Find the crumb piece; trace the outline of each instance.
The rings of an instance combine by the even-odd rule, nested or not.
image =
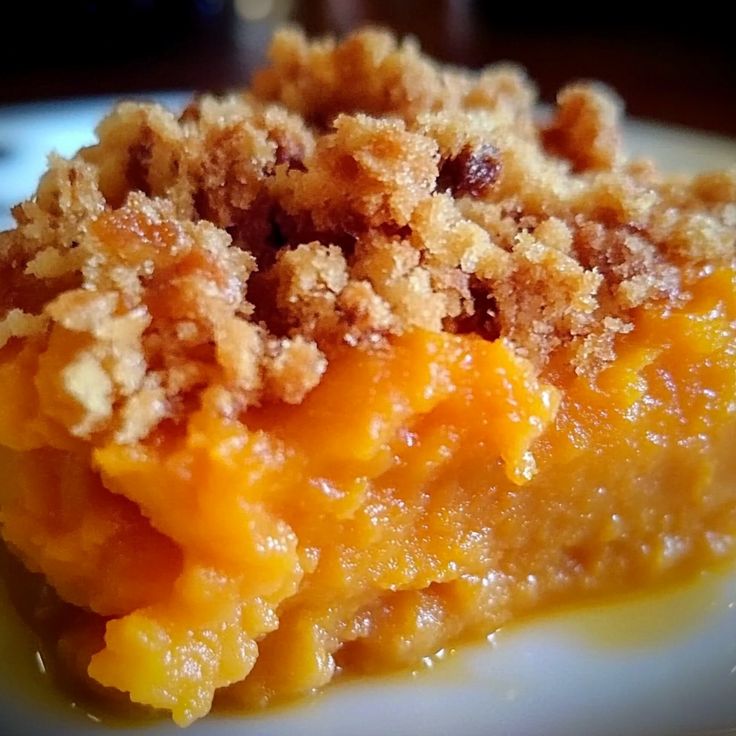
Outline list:
[[[265,348],[263,332],[260,327],[243,319],[235,318],[220,320],[215,326],[216,359],[224,371],[226,383],[237,388],[241,393],[248,394],[257,392],[261,385],[260,366]],[[194,341],[198,340],[193,334]]]
[[[576,336],[589,332],[595,321],[595,312],[598,305],[597,293],[603,279],[599,273],[585,269],[573,258],[538,240],[529,233],[521,233],[513,250],[514,266],[511,276],[497,283],[493,291],[496,301],[501,332],[526,351],[547,355]]]
[[[307,244],[302,244],[293,250],[283,251],[279,256],[272,270],[272,274],[277,284],[276,304],[278,309],[288,318],[290,325],[298,325],[308,333],[313,333],[319,324],[322,330],[334,324],[336,298],[347,283],[348,277],[346,262],[341,250],[334,245],[324,246],[317,242]]]
[[[733,254],[736,243],[733,226],[721,221],[717,218],[705,213],[694,212],[685,214],[678,219],[670,234],[670,247],[675,253],[689,262],[704,264],[708,262],[718,262],[726,259]]]
[[[350,345],[379,345],[388,334],[397,331],[396,319],[389,304],[377,294],[368,280],[359,281],[353,280],[348,283],[338,296],[337,304],[345,330],[343,340]]]
[[[509,271],[510,259],[505,251],[494,244],[489,237],[488,232],[478,225],[460,216],[449,197],[440,195],[428,198],[416,208],[411,224],[412,228],[411,243],[421,252],[425,252],[427,262],[460,269],[466,273],[472,273],[484,278],[500,278]]]
[[[634,329],[634,325],[613,317],[605,317],[597,328],[588,334],[575,346],[571,362],[577,375],[589,374],[596,369],[614,360],[616,356],[615,347],[616,336],[630,332]]]
[[[130,191],[139,191],[150,196],[168,196],[184,216],[190,213],[190,198],[187,185],[187,161],[184,155],[186,143],[184,133],[173,114],[159,105],[126,102],[117,106],[112,113],[101,122],[96,131],[100,143],[80,151],[81,158],[96,168],[98,186],[107,203],[114,207],[120,207]]]
[[[432,140],[406,130],[404,124],[394,119],[378,120],[362,115],[351,117],[343,115],[334,120],[334,133],[327,133],[318,140],[313,156],[305,161],[307,171],[279,172],[276,177],[276,193],[286,211],[292,215],[307,211],[318,230],[328,231],[335,229],[358,233],[369,227],[376,228],[387,222],[400,226],[407,225],[416,204],[433,190],[437,175],[437,146]]]
[[[327,367],[327,360],[314,342],[306,340],[299,335],[292,339],[286,338],[269,342],[264,363],[265,397],[293,404],[299,404],[307,393],[318,384]]]
[[[676,266],[666,261],[654,243],[629,228],[606,228],[602,223],[579,221],[579,225],[574,231],[574,250],[580,262],[602,274],[606,280],[606,287],[613,295],[620,310],[636,308],[649,300],[665,298],[675,301],[681,289],[680,273]]]
[[[376,238],[369,242],[359,242],[356,247],[355,262],[352,272],[355,277],[368,280],[377,294],[385,300],[396,315],[398,323],[405,327],[413,326],[436,331],[440,330],[443,317],[446,311],[446,297],[433,289],[430,270],[420,265],[420,253],[406,241],[398,241],[385,238]]]
[[[687,188],[698,201],[712,205],[726,205],[736,203],[736,167],[728,170],[705,172],[695,176]]]
[[[119,425],[114,434],[114,441],[121,444],[131,444],[147,436],[150,432],[169,412],[165,392],[158,382],[158,377],[154,374],[149,374],[140,389],[125,400],[120,411]]]
[[[109,419],[112,411],[113,387],[111,379],[97,356],[92,351],[81,351],[61,371],[61,382],[68,397],[76,401],[83,413],[81,418],[70,429],[71,434],[80,437],[88,437],[104,422]]]
[[[549,151],[570,161],[575,171],[611,170],[621,159],[618,121],[621,105],[607,90],[598,89],[592,85],[576,84],[564,88],[558,95],[556,116],[552,123],[544,132],[543,138],[546,146]]]
[[[549,246],[554,248],[567,255],[571,255],[571,251],[573,242],[573,235],[570,228],[563,220],[555,217],[551,217],[541,221],[537,224],[534,231],[535,237]]]
[[[8,311],[0,320],[0,348],[4,347],[11,338],[26,338],[41,334],[45,331],[48,320],[47,316],[43,314],[36,315],[27,313],[22,310],[16,308]]]

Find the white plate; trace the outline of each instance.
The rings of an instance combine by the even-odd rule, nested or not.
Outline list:
[[[576,736],[656,735],[736,733],[736,571],[706,574],[688,586],[631,601],[566,612],[525,623],[491,637],[490,642],[467,647],[422,672],[334,685],[318,696],[289,707],[247,717],[212,716],[191,726],[186,736],[377,736],[386,734],[428,736]],[[120,736],[173,736],[182,732],[166,721],[113,729],[97,723],[53,692],[38,671],[32,639],[7,603],[5,590],[0,588],[0,736],[98,736],[112,732]],[[110,100],[0,110],[0,146],[11,154],[0,160],[0,203],[16,201],[32,191],[48,150],[54,148],[67,155],[92,140],[91,127]],[[651,156],[671,171],[719,168],[736,164],[736,142],[715,136],[643,122],[631,122],[626,129],[630,151]],[[5,214],[0,204],[0,229],[8,224]]]

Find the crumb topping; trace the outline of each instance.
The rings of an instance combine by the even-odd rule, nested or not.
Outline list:
[[[280,31],[272,45],[270,66],[256,75],[250,90],[221,99],[200,96],[179,115],[156,105],[122,103],[97,127],[98,142],[67,161],[54,155],[34,197],[14,208],[16,229],[0,234],[0,347],[34,343],[40,347],[39,370],[55,377],[38,381],[39,394],[55,392],[56,420],[79,438],[108,433],[121,443],[138,442],[160,422],[184,416],[206,387],[221,387],[227,412],[273,401],[297,403],[320,382],[335,347],[343,342],[359,350],[379,350],[393,337],[413,328],[477,334],[487,340],[504,339],[543,372],[555,350],[568,349],[577,372],[591,375],[615,358],[615,335],[632,330],[632,311],[655,301],[677,302],[688,298],[688,286],[708,269],[733,262],[736,233],[736,170],[689,177],[661,175],[650,162],[625,160],[619,141],[620,102],[600,86],[578,83],[562,90],[550,121],[536,119],[534,88],[518,69],[502,65],[475,73],[440,67],[422,55],[412,41],[397,42],[390,34],[369,28],[341,40],[308,41],[298,30]]]

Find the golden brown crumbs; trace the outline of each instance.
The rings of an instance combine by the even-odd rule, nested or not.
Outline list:
[[[40,388],[61,395],[55,419],[81,438],[108,433],[121,443],[138,441],[163,419],[176,421],[207,387],[219,387],[224,412],[274,400],[297,403],[322,379],[332,350],[340,343],[371,351],[411,327],[478,334],[487,339],[505,339],[543,371],[554,351],[565,348],[579,373],[592,373],[615,357],[615,336],[631,329],[630,311],[657,299],[677,303],[705,264],[731,263],[736,229],[736,171],[708,173],[692,178],[661,175],[649,162],[626,162],[619,145],[619,101],[596,85],[576,84],[561,91],[556,112],[547,124],[536,121],[534,88],[515,67],[490,67],[479,74],[440,67],[421,55],[415,44],[369,28],[343,40],[310,42],[297,30],[281,31],[273,41],[270,66],[255,76],[251,90],[222,99],[198,97],[179,116],[156,105],[122,103],[98,126],[98,143],[68,160],[53,157],[34,197],[14,208],[17,229],[0,234],[0,347],[22,337],[46,342],[59,366],[56,383]]]

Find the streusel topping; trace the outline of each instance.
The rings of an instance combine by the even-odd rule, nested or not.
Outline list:
[[[58,421],[78,438],[107,433],[123,444],[142,439],[160,422],[185,416],[206,387],[220,386],[224,413],[274,401],[297,403],[320,382],[335,347],[344,342],[359,350],[380,350],[394,336],[413,329],[478,334],[488,340],[504,339],[543,372],[554,351],[564,349],[578,372],[593,374],[615,357],[616,335],[632,330],[631,313],[651,302],[681,302],[702,270],[733,261],[736,232],[736,171],[679,177],[661,175],[648,161],[627,161],[619,143],[619,101],[600,87],[578,83],[561,90],[555,112],[547,122],[537,120],[534,89],[519,69],[503,65],[474,73],[440,67],[421,55],[415,44],[376,30],[363,30],[343,40],[310,42],[297,30],[277,34],[269,67],[257,74],[250,89],[223,99],[198,97],[179,115],[153,104],[121,103],[98,127],[99,142],[67,160],[54,156],[35,196],[14,209],[17,228],[0,236],[0,348],[32,340],[65,345],[67,361],[59,373]]]

